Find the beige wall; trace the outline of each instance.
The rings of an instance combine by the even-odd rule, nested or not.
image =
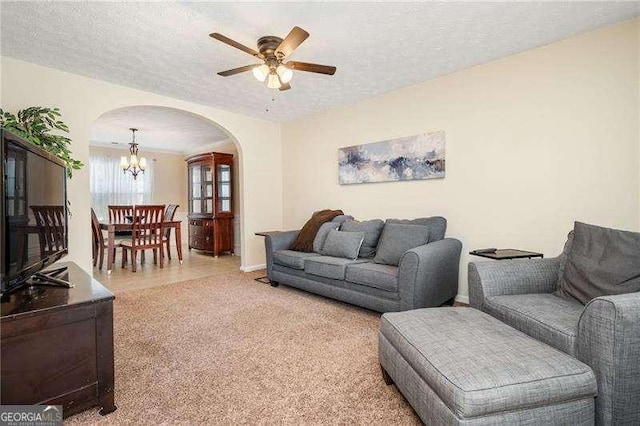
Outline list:
[[[187,244],[187,237],[188,225],[186,218],[188,212],[187,197],[187,169],[183,154],[174,153],[157,152],[146,150],[141,150],[141,154],[149,161],[153,161],[154,173],[154,181],[152,199],[153,204],[179,204],[175,219],[182,220],[182,239],[184,244]],[[117,149],[100,146],[90,146],[89,151],[90,155],[98,155],[109,156],[117,158],[128,154],[128,148]],[[171,241],[172,245],[175,241],[172,237]]]
[[[134,89],[116,85],[5,57],[1,58],[2,73],[1,78],[2,108],[12,111],[34,105],[55,106],[61,108],[64,120],[71,130],[72,148],[75,157],[87,163],[89,155],[89,140],[92,123],[103,113],[119,108],[138,105],[152,105],[176,108],[194,113],[209,119],[227,131],[237,141],[240,154],[240,171],[242,238],[242,267],[246,270],[264,264],[264,244],[262,238],[254,236],[254,232],[266,229],[279,229],[282,225],[282,186],[273,182],[282,182],[282,161],[280,126],[274,123]],[[90,228],[89,170],[85,167],[68,182],[68,191],[74,214],[70,221],[69,258],[87,270],[91,271],[91,255],[90,240],[87,236]]]
[[[313,211],[323,208],[339,208],[361,219],[398,217],[403,218],[442,215],[448,219],[448,236],[460,239],[464,243],[459,294],[467,295],[467,267],[469,250],[484,247],[513,247],[544,252],[546,256],[558,255],[574,220],[633,230],[640,228],[639,183],[638,78],[638,19],[566,40],[327,112],[284,124],[282,129],[284,177],[284,227],[292,229],[300,227]],[[446,131],[446,179],[339,186],[337,182],[338,147],[373,142],[435,130]]]

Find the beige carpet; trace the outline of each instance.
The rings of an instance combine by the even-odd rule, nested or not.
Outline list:
[[[203,424],[249,423],[254,424],[317,424],[321,423],[394,424],[418,424],[419,420],[394,386],[385,386],[381,377],[377,353],[379,314],[282,286],[275,288],[252,280],[258,274],[233,273],[146,289],[116,293],[114,322],[115,334],[116,412],[104,417],[99,416],[95,408],[68,419],[68,423]]]

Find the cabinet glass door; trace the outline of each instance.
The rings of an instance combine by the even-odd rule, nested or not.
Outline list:
[[[203,187],[204,195],[203,193],[204,203],[204,213],[213,213],[213,187],[214,185],[212,168],[208,165],[203,165]]]
[[[231,213],[231,198],[232,194],[231,181],[231,165],[219,164],[217,167],[218,187],[217,200],[217,208],[218,212]]]
[[[194,165],[189,169],[190,173],[190,185],[191,189],[190,198],[190,209],[192,213],[202,213],[202,165]]]

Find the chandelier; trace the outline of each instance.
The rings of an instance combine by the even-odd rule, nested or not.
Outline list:
[[[135,139],[135,132],[139,130],[136,128],[130,128],[133,135],[132,142],[128,143],[130,144],[129,151],[130,152],[129,157],[125,156],[122,156],[120,162],[120,167],[126,175],[126,171],[130,171],[134,179],[136,179],[139,173],[145,171],[147,161],[145,157],[138,158],[138,145]]]

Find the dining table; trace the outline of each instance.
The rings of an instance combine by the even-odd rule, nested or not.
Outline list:
[[[133,222],[121,222],[117,223],[109,222],[104,222],[100,221],[100,229],[108,231],[107,264],[107,274],[111,274],[115,257],[115,239],[116,233],[125,232],[131,232],[133,229]],[[163,221],[163,228],[175,228],[175,239],[179,262],[183,264],[182,242],[181,235],[181,227],[182,221],[178,220],[174,220],[170,221]]]

